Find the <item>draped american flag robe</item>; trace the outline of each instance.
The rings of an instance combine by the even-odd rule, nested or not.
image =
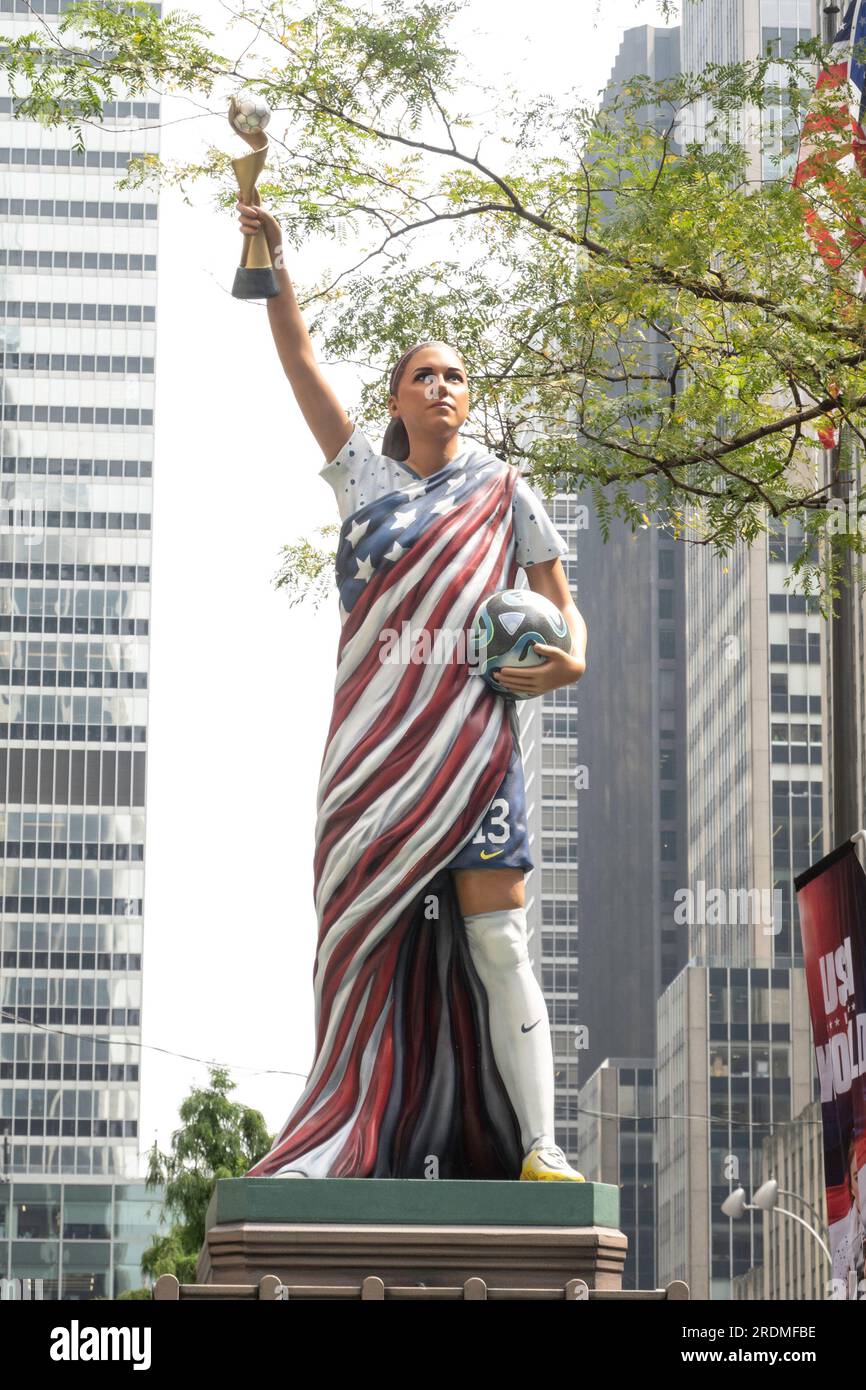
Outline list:
[[[430,476],[366,503],[346,518],[341,529],[336,563],[341,618],[333,712],[320,771],[315,835],[314,898],[319,927],[314,971],[315,1055],[306,1085],[268,1154],[247,1175],[268,1176],[295,1170],[309,1177],[411,1177],[518,1178],[521,1165],[519,1125],[492,1056],[485,992],[471,962],[448,861],[472,838],[506,773],[516,731],[515,709],[460,660],[381,661],[381,634],[410,622],[413,641],[421,629],[468,630],[482,598],[514,584],[517,573],[512,515],[517,468],[481,450],[472,450]]]

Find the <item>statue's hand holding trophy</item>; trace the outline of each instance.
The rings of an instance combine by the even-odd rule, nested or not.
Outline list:
[[[252,148],[252,153],[231,161],[238,185],[242,202],[250,206],[258,206],[260,202],[256,182],[265,165],[269,142],[265,132],[271,113],[266,101],[258,95],[243,93],[232,97],[229,104],[228,119],[233,129]],[[240,299],[258,299],[274,297],[279,293],[264,227],[253,235],[245,236],[240,264],[236,271],[232,291],[233,296]]]

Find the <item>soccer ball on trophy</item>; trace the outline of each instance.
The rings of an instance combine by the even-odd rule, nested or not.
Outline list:
[[[270,121],[271,113],[267,102],[261,97],[253,93],[243,92],[231,98],[229,109],[229,122],[238,134],[245,136],[264,130]]]
[[[251,153],[231,160],[242,203],[256,207],[260,202],[256,182],[266,163],[269,141],[264,129],[270,118],[270,111],[264,99],[253,93],[241,93],[230,98],[227,115],[231,127],[250,147]],[[240,299],[258,299],[274,297],[279,293],[265,230],[261,225],[255,234],[244,237],[240,263],[236,270],[232,291],[233,296]]]
[[[552,601],[530,589],[502,589],[484,599],[475,614],[470,630],[470,650],[472,658],[478,662],[477,670],[492,688],[508,698],[522,699],[531,697],[506,690],[493,679],[493,673],[506,666],[522,668],[544,664],[549,658],[533,649],[534,642],[557,646],[569,654],[572,648],[572,638],[564,617]]]

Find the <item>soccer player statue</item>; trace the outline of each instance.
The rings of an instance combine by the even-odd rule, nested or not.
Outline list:
[[[333,488],[342,524],[335,561],[341,625],[331,720],[319,776],[312,891],[319,930],[314,975],[315,1054],[305,1087],[267,1155],[247,1175],[312,1178],[463,1178],[583,1182],[555,1140],[553,1045],[545,1000],[529,959],[523,876],[531,867],[516,702],[577,682],[585,670],[586,626],[574,603],[560,559],[570,548],[515,465],[459,434],[470,408],[468,370],[458,350],[434,340],[412,344],[393,366],[383,400],[391,417],[380,451],[348,416],[319,366],[282,257],[280,226],[260,205],[240,203],[241,229],[249,238],[265,232],[280,292],[266,307],[277,350],[301,411],[325,458],[319,474]],[[408,619],[416,639],[444,630],[458,638],[471,631],[476,617],[483,632],[481,663],[457,659],[386,658],[383,647]],[[525,569],[531,591],[514,592],[519,567]]]

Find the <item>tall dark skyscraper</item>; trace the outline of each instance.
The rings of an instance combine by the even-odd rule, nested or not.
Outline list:
[[[659,527],[659,518],[636,532],[614,518],[605,542],[593,505],[580,540],[578,572],[592,644],[595,679],[586,683],[580,710],[580,762],[586,766],[588,786],[579,793],[580,859],[580,1019],[585,1028],[585,1047],[580,1053],[580,1165],[588,1178],[613,1183],[620,1187],[620,1226],[630,1240],[623,1287],[655,1288],[656,1007],[659,994],[686,962],[687,935],[673,919],[673,887],[684,880],[687,815],[685,740],[684,558],[681,547]],[[625,32],[604,99],[609,106],[629,79],[642,74],[659,81],[679,71],[679,30],[641,25]],[[642,126],[669,124],[671,113],[648,107],[634,113]]]
[[[578,795],[580,838],[580,1021],[587,1026],[587,1048],[580,1053],[580,1078],[583,1083],[607,1057],[653,1058],[655,1049],[655,1000],[686,961],[686,932],[673,921],[673,890],[684,879],[686,828],[684,582],[684,550],[656,525],[634,531],[615,519],[605,542],[590,498],[588,525],[580,534],[577,574],[592,642],[592,674],[580,688],[580,761],[587,766],[588,787]],[[608,89],[613,96],[630,77],[643,73],[659,81],[679,68],[679,30],[642,26],[626,31]],[[640,116],[645,125],[663,118],[649,109]]]

